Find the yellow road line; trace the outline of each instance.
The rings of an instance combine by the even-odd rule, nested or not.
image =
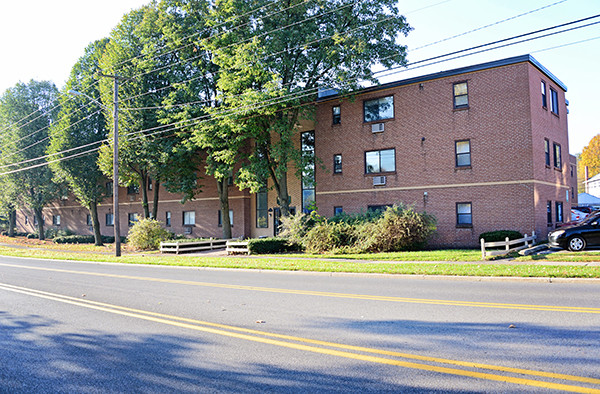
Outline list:
[[[101,311],[203,332],[287,348],[368,362],[397,366],[440,373],[529,386],[573,392],[600,394],[600,389],[563,384],[494,374],[398,360],[350,352],[350,350],[432,362],[443,364],[450,364],[479,369],[488,369],[496,371],[530,375],[555,379],[575,381],[585,383],[600,384],[600,379],[591,378],[506,367],[444,359],[394,352],[290,336],[183,318],[129,308],[56,294],[5,284],[0,284],[0,288],[9,291]],[[337,348],[341,350],[323,348],[302,344],[307,343]],[[292,340],[300,343],[285,342],[280,339]]]
[[[425,304],[455,306],[504,309],[528,310],[594,314],[600,314],[600,308],[541,305],[499,303],[445,300],[413,298],[371,295],[327,292],[304,290],[300,290],[226,284],[192,281],[133,276],[112,274],[59,269],[43,267],[33,267],[18,265],[0,263],[0,266],[54,272],[101,277],[156,282],[177,284],[206,287],[275,293],[338,298],[356,299],[378,301]]]

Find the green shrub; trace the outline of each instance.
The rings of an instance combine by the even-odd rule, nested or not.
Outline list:
[[[142,219],[136,223],[129,231],[127,239],[128,239],[128,244],[133,248],[137,250],[155,250],[159,248],[161,240],[162,242],[170,238],[169,232],[165,229],[164,229],[159,221],[152,219]]]
[[[61,236],[53,238],[53,242],[59,244],[91,244],[95,243],[95,239],[93,235],[69,235],[67,236]],[[114,243],[114,236],[101,236],[102,242],[107,244]],[[121,241],[123,244],[126,240],[125,237],[121,237]]]
[[[480,241],[482,238],[487,242],[492,242],[505,241],[506,237],[507,237],[511,240],[523,238],[523,236],[520,232],[512,230],[501,230],[497,231],[487,232],[480,234],[479,239]]]
[[[281,237],[289,239],[291,243],[298,244],[303,244],[303,239],[309,231],[312,228],[317,224],[325,221],[325,219],[319,215],[316,211],[312,211],[310,214],[300,213],[281,218],[281,230],[279,234]]]
[[[249,254],[259,254],[282,253],[301,250],[299,244],[292,243],[289,239],[281,238],[260,238],[258,239],[252,239],[248,240],[248,244]]]
[[[361,227],[359,236],[360,240],[359,249],[369,252],[388,252],[423,249],[429,237],[435,229],[435,220],[431,215],[415,212],[412,208],[401,205],[395,205],[386,209],[378,220],[366,223]]]
[[[303,245],[308,253],[321,253],[329,251],[335,251],[353,246],[357,240],[357,235],[356,226],[343,222],[336,223],[327,221],[316,225],[307,233],[303,239]]]

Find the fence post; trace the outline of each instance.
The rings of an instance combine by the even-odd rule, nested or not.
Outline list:
[[[536,243],[537,239],[536,233],[534,229],[532,232],[532,245]]]
[[[525,234],[524,235],[525,244],[526,248],[529,248],[529,243],[528,236],[529,235]]]
[[[508,252],[510,248],[509,241],[510,243],[509,237],[506,237],[505,240],[505,250]]]
[[[485,248],[485,242],[483,238],[480,239],[482,255],[482,260],[485,260],[486,255]]]

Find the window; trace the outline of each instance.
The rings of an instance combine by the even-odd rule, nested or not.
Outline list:
[[[456,163],[456,167],[467,167],[471,166],[471,153],[470,140],[464,140],[462,141],[456,141],[455,144]]]
[[[381,212],[385,211],[388,207],[392,207],[392,205],[386,204],[384,205],[368,205],[367,210],[367,211],[372,212]]]
[[[88,226],[92,226],[92,219],[90,214],[87,214],[86,217],[86,223]]]
[[[472,202],[465,202],[463,203],[457,203],[456,208],[457,226],[472,227]]]
[[[114,215],[111,213],[107,213],[105,216],[105,222],[106,226],[114,226]]]
[[[37,215],[34,214],[33,218],[34,220],[33,222],[34,226],[38,226],[38,222]],[[46,218],[42,217],[42,224],[45,224],[45,219]]]
[[[570,177],[573,178],[574,176],[574,166],[570,166]]]
[[[551,100],[551,104],[550,102],[551,107],[550,108],[552,113],[556,114],[557,115],[559,114],[558,107],[558,94],[554,89],[550,88]]]
[[[550,167],[550,143],[548,139],[546,139],[544,140],[545,158],[545,165],[549,167]]]
[[[223,224],[222,219],[222,212],[220,209],[218,212],[218,227],[222,227]],[[232,227],[234,226],[233,217],[233,210],[229,210],[229,214],[230,226]]]
[[[466,108],[469,106],[468,99],[468,89],[467,82],[461,82],[453,84],[453,104],[455,109]]]
[[[303,158],[306,163],[302,172],[302,211],[305,213],[309,213],[314,209],[315,197],[315,167],[314,162],[315,136],[314,131],[301,133],[301,147]]]
[[[138,223],[138,214],[136,213],[128,213],[128,226],[133,226],[137,221]]]
[[[183,225],[186,226],[194,226],[195,224],[195,211],[184,211],[183,214]]]
[[[113,182],[107,182],[105,186],[106,186],[106,192],[107,196],[112,196],[113,194]]]
[[[148,177],[147,186],[149,191],[153,190],[153,181],[151,177]]]
[[[25,225],[28,225],[29,223],[28,215],[27,217],[25,214],[24,219]]]
[[[262,188],[257,194],[256,197],[256,228],[268,228],[268,193],[266,188]]]
[[[371,100],[366,100],[363,102],[364,116],[364,122],[370,122],[383,120],[390,119],[394,117],[394,103],[393,96],[389,96],[385,97]]]
[[[335,206],[334,209],[334,216],[335,216],[339,215],[343,213],[343,207],[341,206]]]
[[[554,158],[554,167],[558,169],[561,169],[561,148],[560,144],[555,143],[553,144]]]
[[[341,124],[341,107],[339,106],[333,106],[332,109],[332,124],[337,125],[337,124]]]
[[[546,87],[546,83],[543,81],[541,81],[541,88],[542,102],[542,106],[543,108],[547,108],[547,100]]]
[[[171,225],[171,213],[170,211],[166,211],[165,216],[165,223],[166,227],[170,227]]]
[[[56,226],[60,226],[61,222],[61,218],[60,215],[53,215],[53,225]]]
[[[548,226],[552,226],[553,221],[552,220],[552,203],[551,201],[547,201],[547,222]]]
[[[561,202],[557,202],[555,203],[556,213],[556,220],[558,223],[562,223],[563,221],[563,203]]]
[[[134,184],[127,187],[127,194],[138,194],[139,192],[139,186],[138,184]]]
[[[374,173],[391,172],[395,172],[395,149],[386,149],[388,150],[370,151],[365,153],[365,172],[368,174]]]
[[[336,154],[333,158],[333,172],[336,173],[342,173],[342,155],[340,154]]]

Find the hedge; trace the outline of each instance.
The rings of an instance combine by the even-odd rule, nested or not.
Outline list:
[[[284,238],[261,238],[257,239],[252,239],[248,240],[248,244],[249,254],[261,254],[280,253],[298,251],[300,250],[300,246],[297,244],[289,242],[289,240]]]
[[[523,234],[517,231],[511,230],[499,230],[497,231],[486,232],[479,235],[479,240],[483,239],[487,242],[494,242],[505,241],[506,237],[507,237],[511,240],[523,238]]]

